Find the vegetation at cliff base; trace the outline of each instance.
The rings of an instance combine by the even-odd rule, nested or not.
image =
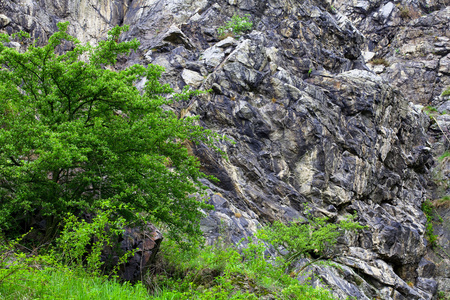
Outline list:
[[[219,242],[212,246],[202,246],[198,244],[188,249],[181,247],[179,243],[166,239],[160,252],[156,263],[144,278],[142,282],[132,285],[94,273],[88,272],[78,264],[70,265],[62,264],[57,257],[51,255],[29,256],[13,251],[11,247],[21,247],[18,243],[3,244],[0,254],[0,296],[4,299],[146,299],[222,299],[260,299],[266,297],[271,299],[326,300],[334,299],[331,293],[325,289],[300,283],[296,277],[285,272],[285,259],[272,257],[266,253],[268,247],[260,241],[250,240],[239,248]]]

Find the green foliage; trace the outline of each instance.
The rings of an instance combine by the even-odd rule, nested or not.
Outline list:
[[[450,87],[449,87],[440,95],[443,96],[450,96]]]
[[[26,234],[12,241],[8,241],[1,236],[0,251],[0,287],[6,286],[10,283],[16,281],[16,276],[24,272],[31,270],[37,261],[43,262],[46,260],[39,256],[39,260],[32,257],[29,257],[24,253],[17,251],[20,242]],[[0,294],[1,297],[1,291]]]
[[[240,251],[233,247],[227,246],[219,243],[213,246],[199,247],[193,247],[189,249],[180,248],[177,243],[170,241],[165,241],[160,252],[160,267],[156,267],[148,277],[147,282],[151,291],[152,299],[260,299],[264,296],[275,299],[297,299],[301,300],[320,299],[333,299],[329,291],[302,284],[296,279],[284,273],[284,264],[282,260],[265,255],[266,247],[261,241],[250,240],[246,246],[240,245]]]
[[[450,151],[446,150],[438,159],[440,161],[444,160],[445,158],[450,156]]]
[[[61,261],[68,265],[72,266],[72,268],[85,267],[87,272],[94,274],[101,275],[101,272],[104,268],[105,261],[101,261],[101,256],[104,250],[112,250],[118,255],[120,251],[117,246],[119,238],[124,231],[125,223],[125,218],[116,215],[115,211],[123,209],[125,205],[121,205],[118,207],[110,206],[109,202],[105,202],[102,206],[102,209],[92,219],[89,223],[84,220],[80,220],[75,216],[71,214],[63,220],[65,224],[60,236],[56,241],[58,246],[59,250],[57,255]],[[112,262],[115,266],[112,273],[116,273],[120,264],[125,262],[130,256],[134,255],[133,251],[128,253],[120,253],[121,255],[117,262]]]
[[[86,272],[76,260],[69,266],[62,264],[66,256],[54,251],[49,254],[37,255],[41,248],[30,249],[20,244],[26,235],[11,241],[2,238],[0,245],[0,298],[5,300],[26,299],[127,299],[147,298],[148,294],[145,288],[140,283],[133,286],[126,284],[122,284],[103,276],[96,270]],[[83,240],[86,235],[83,230],[93,231],[89,226],[84,223],[81,225],[75,225],[75,230],[71,235],[81,235],[78,239]],[[63,248],[70,252],[77,252],[77,250],[67,250],[74,245],[68,244]],[[96,217],[93,223],[98,224],[105,217]],[[64,242],[71,243],[74,239],[69,239]]]
[[[2,259],[0,269],[0,298],[5,299],[135,299],[140,298],[163,299],[237,299],[259,299],[266,297],[273,299],[324,300],[334,299],[330,292],[322,288],[314,288],[297,280],[284,272],[285,262],[281,257],[272,257],[268,254],[266,245],[261,241],[249,239],[237,247],[226,245],[220,242],[212,246],[202,246],[196,244],[189,248],[184,247],[174,240],[166,239],[162,245],[157,262],[149,272],[143,283],[134,285],[122,284],[80,267],[77,263],[85,264],[85,260],[71,259],[69,266],[60,262],[67,262],[68,253],[72,253],[69,247],[64,248],[64,256],[57,252],[60,247],[49,256],[40,256],[26,255],[17,250],[18,241],[4,245],[0,253]],[[73,255],[83,252],[82,247],[78,245],[87,236],[84,231],[92,232],[94,228],[100,228],[113,208],[108,206],[103,214],[96,217],[91,226],[84,223],[73,223],[75,231],[65,230],[59,242],[74,243]],[[70,226],[72,218],[65,225]],[[150,296],[144,287],[150,291]]]
[[[144,66],[134,65],[119,71],[114,69],[118,58],[138,48],[138,40],[118,43],[119,35],[129,27],[115,27],[110,31],[106,40],[98,42],[98,46],[84,45],[67,33],[68,23],[58,23],[59,31],[52,35],[45,46],[39,48],[32,43],[24,53],[8,47],[6,42],[20,38],[25,44],[30,42],[27,34],[22,33],[14,37],[4,34],[0,35],[0,162],[0,229],[10,231],[30,223],[33,217],[42,216],[48,224],[57,224],[68,213],[95,210],[106,200],[117,207],[117,214],[129,220],[135,219],[135,212],[145,212],[147,220],[164,222],[175,237],[185,234],[191,238],[200,235],[199,222],[203,210],[211,207],[193,195],[202,191],[200,179],[207,176],[199,170],[200,165],[197,159],[188,153],[185,143],[204,143],[216,149],[213,144],[218,136],[196,124],[197,117],[178,118],[168,107],[175,101],[183,100],[199,93],[185,88],[181,94],[174,94],[169,85],[159,83],[163,68],[155,65]],[[143,79],[147,80],[143,91],[137,89],[134,84]],[[60,49],[73,49],[64,52]]]
[[[434,231],[432,222],[434,217],[433,208],[433,204],[428,200],[427,200],[422,203],[422,210],[424,213],[427,219],[425,234],[426,237],[432,248],[434,248],[438,245],[437,242],[437,238],[438,236],[434,234]]]
[[[328,223],[328,218],[312,218],[304,220],[298,220],[289,224],[285,224],[279,221],[274,222],[272,226],[266,227],[258,232],[257,237],[271,244],[278,251],[281,256],[285,257],[286,263],[288,270],[291,264],[297,260],[309,254],[314,254],[323,257],[330,256],[337,239],[346,231],[356,231],[365,228],[365,227],[354,221],[355,216],[349,216],[348,218],[337,223]]]
[[[243,32],[251,30],[253,26],[253,22],[249,21],[250,16],[251,15],[247,14],[243,17],[238,16],[240,15],[233,15],[232,19],[226,25],[222,26],[217,29],[219,36],[222,37],[228,34],[232,33],[235,37],[239,37]]]
[[[443,291],[438,291],[436,295],[437,299],[440,300],[446,300],[450,299],[450,294]]]
[[[433,114],[438,113],[438,112],[437,108],[436,108],[432,106],[427,106],[423,108],[423,112],[425,112],[428,116],[429,114],[429,116]]]
[[[114,280],[109,280],[104,277],[93,276],[84,272],[75,272],[67,268],[61,267],[47,267],[43,269],[31,268],[25,269],[10,276],[9,280],[0,285],[0,298],[5,300],[28,299],[75,299],[79,300],[84,299],[88,300],[95,299],[113,299],[117,300],[134,299],[144,299],[148,298],[148,293],[144,286],[140,283],[133,285],[126,283],[120,283]]]

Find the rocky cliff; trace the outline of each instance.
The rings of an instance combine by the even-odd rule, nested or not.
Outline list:
[[[103,38],[108,29],[115,25],[130,24],[130,30],[123,39],[138,38],[141,42],[140,50],[120,64],[159,64],[166,68],[164,79],[177,89],[187,85],[212,91],[177,107],[181,115],[199,115],[204,126],[227,136],[233,141],[220,144],[229,157],[225,160],[203,146],[191,148],[201,161],[205,172],[219,178],[219,183],[205,181],[215,208],[201,223],[209,242],[224,233],[234,244],[254,232],[258,226],[278,219],[287,221],[303,215],[306,204],[316,215],[338,220],[347,214],[356,212],[361,223],[369,228],[357,236],[348,236],[339,241],[339,255],[334,259],[339,268],[312,264],[305,272],[313,274],[311,283],[330,287],[335,295],[343,299],[350,296],[360,299],[431,299],[438,289],[449,290],[449,260],[427,252],[425,233],[426,218],[421,210],[423,201],[434,196],[436,185],[433,180],[434,156],[439,155],[448,147],[443,126],[447,125],[445,113],[431,118],[422,112],[423,105],[447,106],[449,98],[439,96],[450,83],[449,71],[450,51],[450,7],[447,1],[338,1],[331,3],[319,0],[292,1],[230,0],[177,1],[129,0],[5,0],[0,3],[0,31],[10,33],[24,29],[43,42],[56,28],[56,22],[71,21],[71,32],[83,41],[95,42]],[[219,40],[216,29],[236,14],[243,15],[249,13],[254,29],[238,39],[231,37]],[[441,244],[448,249],[448,227],[440,226]],[[373,58],[384,59],[383,64],[375,64]],[[434,125],[436,134],[430,136]]]

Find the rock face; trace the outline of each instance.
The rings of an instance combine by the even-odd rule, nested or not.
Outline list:
[[[119,275],[123,280],[132,281],[141,280],[147,269],[153,263],[163,238],[161,232],[152,225],[148,224],[144,229],[136,228],[126,228],[123,235],[123,239],[120,244],[120,249],[124,252],[135,251],[134,255],[130,258],[127,261],[120,269]]]
[[[337,1],[336,6],[346,16],[353,21],[355,25],[366,37],[364,48],[368,62],[372,57],[386,59],[388,66],[381,66],[377,68],[373,65],[369,66],[400,90],[409,101],[426,105],[432,103],[450,83],[448,73],[450,46],[450,33],[448,25],[450,20],[450,9],[448,1],[382,1],[363,1]]]
[[[393,2],[373,1],[336,2],[334,6],[320,0],[292,1],[239,0],[235,1],[173,1],[165,0],[99,1],[79,0],[27,2],[18,3],[8,0],[0,3],[0,30],[10,32],[23,28],[43,40],[54,30],[57,21],[71,20],[73,32],[83,41],[99,40],[108,29],[117,24],[131,24],[125,39],[137,37],[142,43],[140,49],[122,64],[152,63],[164,66],[167,72],[163,77],[177,90],[187,84],[212,91],[177,107],[184,114],[200,115],[202,125],[234,140],[219,145],[228,154],[228,161],[200,145],[193,150],[201,161],[204,171],[217,177],[220,183],[204,182],[210,188],[211,202],[216,208],[202,222],[203,229],[210,242],[226,231],[228,240],[235,243],[255,232],[258,226],[278,219],[286,221],[302,216],[306,204],[317,214],[338,220],[347,214],[356,212],[360,222],[369,228],[357,236],[347,236],[340,241],[340,254],[335,262],[342,268],[311,265],[306,271],[315,274],[313,284],[330,286],[337,297],[344,299],[349,296],[361,299],[429,299],[449,281],[448,272],[440,272],[439,287],[434,279],[434,264],[425,258],[427,243],[424,235],[426,219],[421,210],[421,203],[430,196],[433,147],[429,143],[427,133],[431,121],[416,104],[440,100],[443,106],[446,100],[439,96],[443,88],[450,83],[448,68],[449,8],[438,1],[429,6],[432,14],[420,16],[426,8],[419,3],[412,6],[419,13],[400,19],[401,11]],[[254,24],[253,31],[240,37],[219,40],[216,30],[233,15],[249,13]],[[385,57],[390,65],[374,72],[368,57]],[[425,56],[417,54],[423,47]]]

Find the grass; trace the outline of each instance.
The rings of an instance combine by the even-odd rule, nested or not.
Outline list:
[[[161,249],[156,263],[146,276],[143,282],[133,285],[86,272],[78,266],[66,266],[58,262],[58,258],[47,256],[28,256],[5,246],[0,254],[0,299],[10,300],[21,299],[161,299],[209,299],[256,299],[267,296],[274,299],[323,300],[334,299],[329,291],[322,288],[317,288],[301,283],[296,279],[285,273],[285,265],[282,260],[265,255],[266,245],[256,242],[250,242],[239,250],[220,241],[217,245],[204,247],[197,245],[187,249],[166,238]]]
[[[450,151],[446,150],[438,159],[439,161],[443,161],[445,158],[450,157]]]
[[[432,202],[433,206],[436,208],[449,208],[450,206],[450,195],[446,195],[441,198],[433,201]]]
[[[14,273],[0,285],[0,298],[6,300],[29,299],[109,299],[126,300],[148,298],[148,292],[142,284],[131,285],[126,283],[120,283],[114,280],[109,280],[105,277],[91,276],[86,273],[75,272],[66,268],[60,268],[48,267],[43,269],[24,269]]]
[[[432,106],[427,106],[422,109],[424,113],[425,113],[429,116],[431,117],[432,115],[439,114],[437,108]]]
[[[432,249],[436,248],[438,245],[437,240],[438,236],[434,234],[433,224],[432,224],[434,217],[434,209],[433,204],[431,201],[427,200],[422,203],[422,210],[424,213],[427,219],[426,227],[425,232],[426,239],[427,239]]]

